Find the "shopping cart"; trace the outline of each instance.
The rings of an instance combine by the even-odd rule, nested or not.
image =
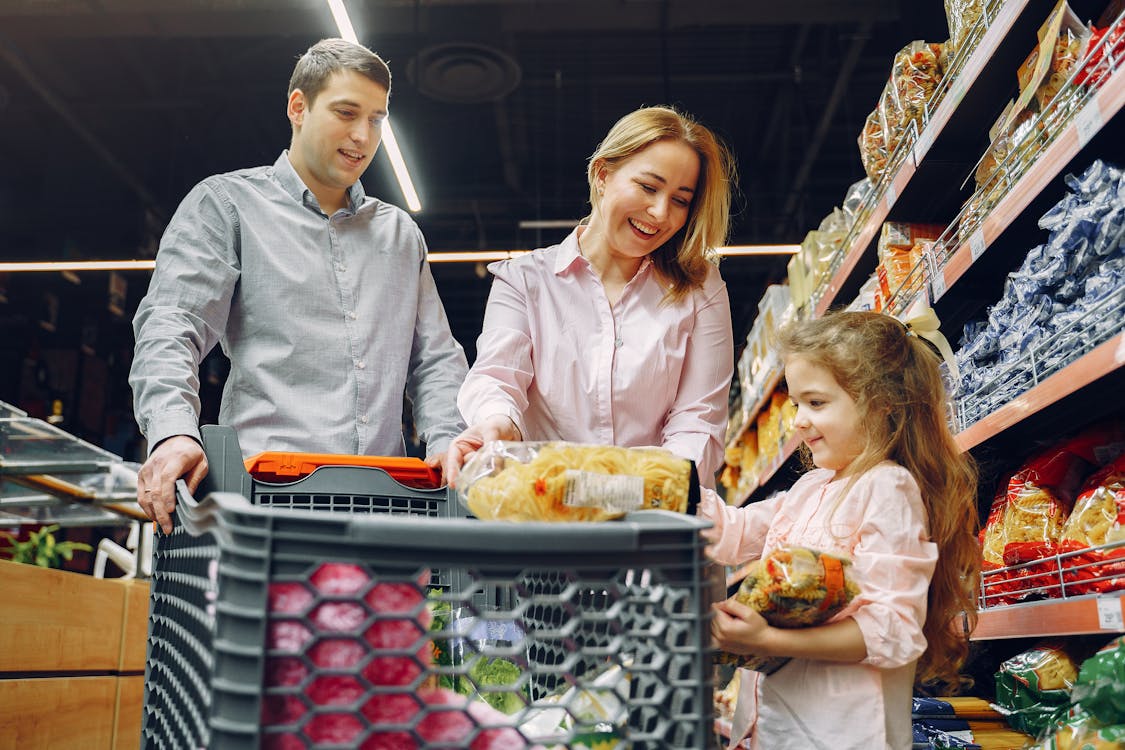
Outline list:
[[[700,532],[707,524],[693,517],[650,510],[604,524],[513,524],[462,518],[444,491],[403,488],[380,469],[325,467],[282,489],[247,478],[233,432],[208,430],[203,436],[213,483],[193,498],[180,482],[175,531],[159,540],[155,551],[143,734],[145,748],[285,748],[572,747],[701,748],[713,743],[708,574]],[[503,663],[513,674],[506,684],[485,679],[479,667]],[[555,684],[550,695],[533,695],[533,685]],[[352,513],[322,512],[334,508],[333,496]],[[355,507],[411,510],[355,513]],[[534,656],[543,650],[559,656],[548,661]]]

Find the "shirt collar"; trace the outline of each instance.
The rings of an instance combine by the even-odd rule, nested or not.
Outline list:
[[[578,239],[581,232],[585,231],[586,225],[578,225],[560,244],[556,257],[554,271],[555,275],[561,275],[569,269],[580,260],[588,267],[590,267],[589,261],[582,255]],[[652,264],[651,256],[645,256],[637,272],[637,276],[644,275]]]
[[[294,169],[289,159],[289,151],[285,149],[274,164],[274,176],[280,186],[298,203],[304,203],[306,194],[310,199],[315,200],[315,196]],[[355,213],[363,205],[366,195],[361,182],[357,180],[354,184],[349,187],[347,193],[350,212]]]

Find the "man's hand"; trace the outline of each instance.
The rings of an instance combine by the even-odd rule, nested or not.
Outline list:
[[[175,482],[182,476],[193,493],[207,473],[208,467],[203,449],[197,441],[185,435],[171,437],[161,442],[151,454],[138,472],[137,501],[148,517],[158,522],[165,534],[171,534],[173,527],[170,515],[175,507]]]
[[[493,415],[470,427],[452,441],[445,455],[443,465],[443,473],[448,486],[454,486],[461,467],[478,450],[485,444],[496,440],[519,441],[523,439],[519,430],[511,418],[505,415]]]

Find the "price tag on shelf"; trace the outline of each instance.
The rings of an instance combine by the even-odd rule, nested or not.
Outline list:
[[[1077,136],[1079,148],[1084,148],[1095,135],[1099,132],[1103,125],[1103,120],[1098,101],[1095,97],[1078,114],[1075,119]]]
[[[1122,598],[1116,596],[1112,597],[1099,597],[1097,600],[1099,627],[1104,630],[1120,631],[1125,629],[1125,620],[1122,613]]]
[[[978,227],[970,237],[969,242],[970,253],[973,261],[976,262],[981,256],[985,252],[986,246],[983,227]]]
[[[893,182],[888,184],[885,194],[886,205],[889,212],[897,199],[897,194]]]
[[[931,282],[932,300],[935,303],[946,293],[946,285],[943,273],[940,271],[934,275]]]

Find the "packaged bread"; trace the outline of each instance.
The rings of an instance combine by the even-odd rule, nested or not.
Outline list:
[[[476,452],[463,468],[457,484],[459,501],[478,518],[492,520],[527,521],[600,521],[618,518],[630,512],[648,509],[660,509],[690,514],[698,500],[698,480],[693,463],[661,448],[632,448],[576,444],[564,442],[519,442],[493,441]]]
[[[782,547],[774,550],[751,566],[748,574],[741,583],[734,599],[760,613],[771,626],[785,628],[806,627],[824,623],[843,610],[860,591],[850,575],[851,560],[804,547]],[[790,660],[785,657],[766,657],[720,652],[717,657],[718,662],[771,674]]]

